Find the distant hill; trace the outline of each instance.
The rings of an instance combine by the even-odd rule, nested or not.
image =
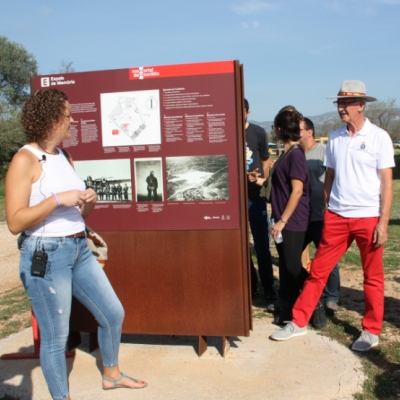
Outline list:
[[[305,116],[313,121],[315,127],[315,131],[316,137],[324,135],[321,131],[322,129],[322,125],[326,123],[332,123],[331,127],[335,121],[340,122],[339,116],[336,111],[331,111],[333,112],[329,112],[315,116]],[[261,122],[250,120],[249,121],[260,126],[264,128],[269,136],[271,133],[271,126],[273,125],[273,121],[267,121]],[[400,118],[400,107],[394,110],[399,114],[392,117],[391,124],[397,124]],[[392,135],[392,140],[397,140],[399,135],[400,134],[391,131],[388,133]],[[329,134],[326,131],[329,126],[325,126],[325,135]],[[366,115],[368,116],[368,107]],[[394,137],[393,133],[395,133]]]
[[[315,116],[305,116],[307,117],[313,121],[316,131],[317,136],[320,129],[319,128],[326,122],[334,121],[339,119],[338,115],[336,111],[331,111],[333,112],[330,112]],[[271,126],[273,125],[273,121],[268,121],[260,122],[252,120],[249,120],[249,122],[253,123],[262,127],[266,130],[269,135],[271,132]]]

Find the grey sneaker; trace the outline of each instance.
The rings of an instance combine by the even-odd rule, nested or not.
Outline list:
[[[361,352],[370,350],[373,347],[377,346],[379,343],[379,336],[366,331],[362,331],[358,339],[354,342],[352,346],[352,350],[359,351]]]
[[[298,327],[297,325],[290,321],[291,322],[288,322],[286,326],[280,330],[274,332],[270,337],[272,339],[278,341],[282,341],[291,339],[293,337],[305,335],[307,334],[307,326],[306,326],[302,328]]]

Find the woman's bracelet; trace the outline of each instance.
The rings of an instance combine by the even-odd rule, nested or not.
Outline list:
[[[57,194],[52,192],[52,194],[54,197],[56,201],[58,207],[62,206],[61,205],[61,204],[57,195]]]
[[[280,221],[281,219],[281,223],[282,222],[286,225],[288,222],[288,220],[285,220],[281,218]]]

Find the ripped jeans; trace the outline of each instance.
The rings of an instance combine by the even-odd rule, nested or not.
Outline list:
[[[98,340],[102,358],[102,362],[105,367],[112,367],[118,364],[118,355],[124,311],[122,306],[105,274],[88,248],[86,238],[40,238],[33,236],[23,236],[20,248],[20,277],[27,292],[40,329],[41,346],[40,351],[40,359],[42,370],[53,399],[64,399],[69,397],[65,352],[69,331],[69,324],[72,296],[76,297],[94,316],[99,324],[98,333]],[[46,271],[44,278],[31,275],[32,256],[37,247],[40,251],[44,248],[48,256]]]

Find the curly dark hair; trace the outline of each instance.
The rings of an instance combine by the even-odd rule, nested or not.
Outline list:
[[[277,114],[274,120],[274,126],[279,129],[278,133],[279,139],[284,142],[291,141],[298,141],[300,138],[300,123],[303,119],[303,115],[296,110],[290,111],[285,110]]]
[[[66,93],[56,89],[52,89],[48,90],[38,90],[24,102],[22,110],[21,121],[26,137],[27,143],[44,141],[48,136],[55,124],[57,124],[65,111],[65,103],[68,99]]]

